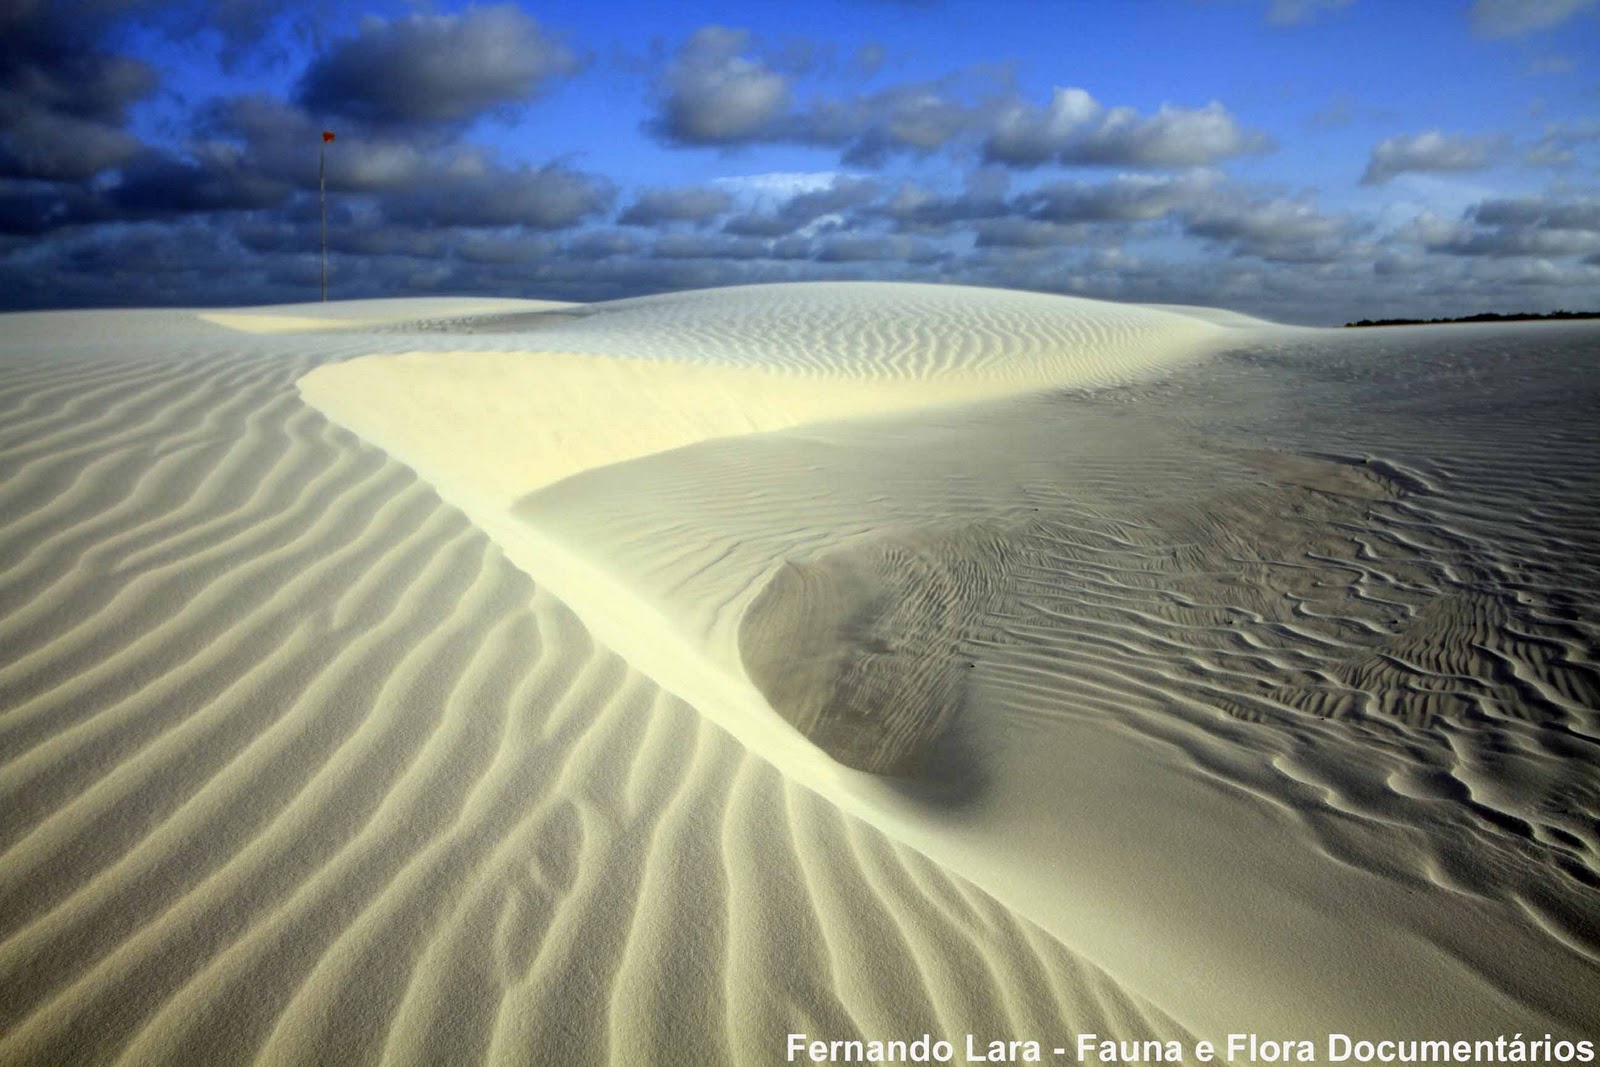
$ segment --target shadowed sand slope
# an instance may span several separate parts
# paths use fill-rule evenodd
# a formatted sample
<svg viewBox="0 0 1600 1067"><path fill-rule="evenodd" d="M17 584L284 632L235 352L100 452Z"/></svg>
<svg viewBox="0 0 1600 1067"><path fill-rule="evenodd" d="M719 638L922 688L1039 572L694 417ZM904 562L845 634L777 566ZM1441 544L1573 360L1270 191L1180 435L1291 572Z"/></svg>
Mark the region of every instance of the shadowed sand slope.
<svg viewBox="0 0 1600 1067"><path fill-rule="evenodd" d="M788 777L625 663L412 473L302 405L292 383L314 366L392 341L351 332L317 342L229 335L177 314L149 339L123 337L116 313L64 319L66 342L0 345L0 1037L0 1063L759 1063L779 1060L784 1034L1100 1034L1187 1039L1181 1027L987 894Z"/></svg>
<svg viewBox="0 0 1600 1067"><path fill-rule="evenodd" d="M1246 436L1249 446L1208 444L1265 385L1262 356L1241 355L1137 396L1009 400L940 415L826 427L706 445L589 473L529 497L518 514L609 565L729 665L743 665L775 709L853 766L923 773L903 793L950 810L932 822L877 793L865 802L876 818L1044 924L1207 1033L1226 1025L1435 1028L1592 1023L1600 977L1596 969L1596 619L1572 594L1596 584L1589 446L1516 425L1437 427L1423 455L1382 461L1331 434L1307 435L1308 415L1346 389L1316 398L1298 373L1280 381L1309 408ZM1583 418L1581 349L1557 348L1546 371L1571 392L1570 418ZM1545 525L1537 552L1506 529L1452 517L1527 514L1531 506ZM1384 448L1411 438L1377 414L1349 435ZM1387 353L1318 356L1364 374ZM1548 474L1530 486L1495 472L1524 462ZM1195 986L1194 974L1227 971L1226 988ZM1194 406L1221 385L1228 403Z"/></svg>

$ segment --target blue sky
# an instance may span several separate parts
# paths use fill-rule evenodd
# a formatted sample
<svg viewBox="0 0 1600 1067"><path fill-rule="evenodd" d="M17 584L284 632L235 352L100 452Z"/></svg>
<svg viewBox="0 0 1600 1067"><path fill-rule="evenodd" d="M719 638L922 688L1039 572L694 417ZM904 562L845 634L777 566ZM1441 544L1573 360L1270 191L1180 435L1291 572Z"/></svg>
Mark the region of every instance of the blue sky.
<svg viewBox="0 0 1600 1067"><path fill-rule="evenodd" d="M264 0L155 4L132 0L7 0L0 4L0 282L4 307L252 303L316 298L315 162L320 128L339 132L328 158L335 297L452 292L594 300L705 285L818 278L903 279L1041 289L1114 299L1215 304L1300 322L1600 305L1600 6L1592 0L1131 0L1121 3L933 0L779 3L358 4L345 7Z"/></svg>

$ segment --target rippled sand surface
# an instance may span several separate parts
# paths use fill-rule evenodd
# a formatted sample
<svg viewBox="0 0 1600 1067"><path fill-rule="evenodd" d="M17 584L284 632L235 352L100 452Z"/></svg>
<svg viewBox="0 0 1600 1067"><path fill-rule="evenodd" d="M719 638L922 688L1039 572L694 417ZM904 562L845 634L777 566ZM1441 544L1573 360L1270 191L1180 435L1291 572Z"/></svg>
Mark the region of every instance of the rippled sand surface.
<svg viewBox="0 0 1600 1067"><path fill-rule="evenodd" d="M0 318L0 1062L781 1063L784 1035L1210 1038L1240 1031L1382 1037L1595 1031L1600 993L1600 415L1600 329L1576 323L1303 332L1230 316L951 287L769 286L596 305L380 302L264 311L79 313Z"/></svg>

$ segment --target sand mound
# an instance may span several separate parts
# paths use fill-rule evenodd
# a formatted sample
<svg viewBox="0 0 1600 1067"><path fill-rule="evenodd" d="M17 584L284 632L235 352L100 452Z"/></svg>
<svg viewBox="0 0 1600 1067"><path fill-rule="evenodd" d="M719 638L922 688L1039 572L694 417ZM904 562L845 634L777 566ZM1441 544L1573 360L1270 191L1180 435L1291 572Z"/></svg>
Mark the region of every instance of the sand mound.
<svg viewBox="0 0 1600 1067"><path fill-rule="evenodd" d="M1255 1017L1301 1028L1453 1026L1574 1025L1597 989L1592 921L1594 780L1570 761L1594 738L1592 616L1575 611L1569 588L1593 586L1591 463L1581 444L1584 333L1536 358L1502 333L1464 350L1456 335L1397 354L1319 333L1279 335L1160 384L1080 396L1023 397L698 444L576 475L524 499L516 517L611 574L613 590L651 605L653 624L696 635L716 666L746 669L770 705L851 765L898 770L923 762L939 819L848 780L825 785L830 795L982 884L1204 1031ZM1199 997L1177 977L1225 966L1230 982ZM791 755L753 732L744 739L796 774ZM1357 686L1356 702L1336 710L1317 694ZM1563 404L1555 433L1527 413ZM885 684L860 700L865 663ZM1546 474L1534 484L1511 476L1526 463ZM1511 403L1487 404L1487 389L1516 391ZM1315 977L1284 959L1318 959Z"/></svg>
<svg viewBox="0 0 1600 1067"><path fill-rule="evenodd" d="M261 334L306 333L418 326L435 321L468 322L480 317L513 313L527 314L576 307L570 303L532 300L436 297L432 298L388 298L313 304L272 305L245 308L208 310L195 313L200 320L238 332Z"/></svg>
<svg viewBox="0 0 1600 1067"><path fill-rule="evenodd" d="M1593 327L1293 332L1045 297L933 287L819 286L702 293L551 312L397 307L360 328L271 337L231 331L173 312L35 318L0 357L0 1061L773 1062L785 1033L1222 1038L1227 1032L1383 1037L1593 1033L1600 996L1595 588L1600 588ZM392 454L362 444L296 398L303 393ZM807 736L858 764L914 780L844 769Z"/></svg>
<svg viewBox="0 0 1600 1067"><path fill-rule="evenodd" d="M938 775L943 789L960 788L959 769L949 766L950 778L930 768L964 700L967 671L976 664L962 657L962 649L990 635L984 629L1000 608L1000 575L978 531L883 538L823 553L813 559L785 559L741 618L738 639L741 665L774 710L832 758L859 770L925 780Z"/></svg>
<svg viewBox="0 0 1600 1067"><path fill-rule="evenodd" d="M582 471L707 440L833 420L959 403L1026 390L1126 382L1168 371L1216 343L1222 331L1189 317L1077 298L964 287L885 283L803 283L697 291L585 306L578 317L526 315L532 351L425 351L369 357L322 368L299 383L307 401L419 470L451 500L476 515L471 495L494 507ZM498 327L488 340L504 347L517 334Z"/></svg>
<svg viewBox="0 0 1600 1067"><path fill-rule="evenodd" d="M180 333L150 340L0 348L0 1062L363 1062L752 1063L777 1061L790 1030L828 1035L1090 1032L1189 1039L1174 1022L983 892L781 774L595 641L573 614L507 563L487 538L413 475L298 402L294 379L358 343ZM125 337L120 314L92 314L63 331L70 338Z"/></svg>

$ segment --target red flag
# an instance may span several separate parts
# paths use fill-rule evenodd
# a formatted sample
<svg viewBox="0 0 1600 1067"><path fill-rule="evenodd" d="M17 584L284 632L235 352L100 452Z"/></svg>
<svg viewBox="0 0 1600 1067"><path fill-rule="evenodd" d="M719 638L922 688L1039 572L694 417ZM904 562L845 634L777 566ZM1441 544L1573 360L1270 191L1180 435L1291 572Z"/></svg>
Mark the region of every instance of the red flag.
<svg viewBox="0 0 1600 1067"><path fill-rule="evenodd" d="M335 136L334 132L326 130L322 132L322 139L324 143L335 141Z"/></svg>

